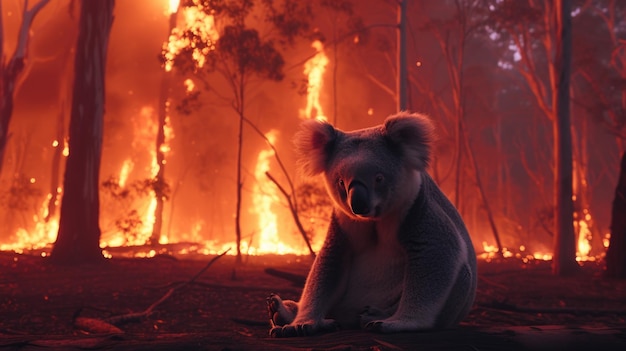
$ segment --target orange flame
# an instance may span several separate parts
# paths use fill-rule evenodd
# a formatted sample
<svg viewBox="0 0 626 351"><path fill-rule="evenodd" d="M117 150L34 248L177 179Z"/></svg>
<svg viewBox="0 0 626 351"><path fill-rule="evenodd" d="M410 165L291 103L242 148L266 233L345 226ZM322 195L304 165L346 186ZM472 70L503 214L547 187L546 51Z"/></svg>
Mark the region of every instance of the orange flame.
<svg viewBox="0 0 626 351"><path fill-rule="evenodd" d="M303 73L308 76L307 96L306 107L300 111L301 117L306 119L315 118L323 120L327 120L326 119L320 100L320 96L323 85L323 77L326 67L329 62L329 58L325 55L323 45L318 39L310 45L317 51L315 55L305 63L304 69Z"/></svg>
<svg viewBox="0 0 626 351"><path fill-rule="evenodd" d="M520 245L518 249L514 251L508 248L504 247L502 249L502 255L500 255L498 251L498 247L490 244L483 240L482 244L484 252L477 255L478 258L489 262L499 257L520 259L522 262L527 263L533 260L540 260L547 261L552 260L552 254L539 251L531 253L527 253L525 245Z"/></svg>
<svg viewBox="0 0 626 351"><path fill-rule="evenodd" d="M181 0L169 0L169 4L168 11L169 9L169 14L173 14L177 12L179 7L180 1Z"/></svg>
<svg viewBox="0 0 626 351"><path fill-rule="evenodd" d="M18 228L14 236L14 242L9 244L0 244L0 251L13 251L17 253L22 253L27 250L41 249L56 241L59 225L58 219L52 217L47 223L44 219L48 212L48 200L53 196L49 193L45 200L43 201L37 214L33 215L34 228L30 230L23 228ZM42 252L42 256L46 256L46 252Z"/></svg>
<svg viewBox="0 0 626 351"><path fill-rule="evenodd" d="M584 211L583 209L584 218L580 219L575 219L575 226L578 230L576 261L595 261L596 257L590 254L592 248L591 244L592 234L590 227L592 218L589 212L586 208Z"/></svg>
<svg viewBox="0 0 626 351"><path fill-rule="evenodd" d="M273 210L273 205L279 200L276 186L267 178L266 174L270 169L270 160L274 155L273 149L269 148L260 151L257 158L257 163L254 174L256 182L254 186L253 205L253 210L258 216L258 225L260 229L259 242L257 249L257 253L278 252L285 249L282 244L278 236L278 219L277 215ZM277 131L272 130L265 135L271 145L276 141Z"/></svg>
<svg viewBox="0 0 626 351"><path fill-rule="evenodd" d="M165 62L164 67L166 71L171 71L175 56L184 48L191 47L193 50L192 56L196 63L197 67L202 67L205 63L205 57L210 51L214 49L214 44L219 38L219 34L216 28L214 17L203 12L203 7L198 0L194 0L194 6L186 7L182 8L182 15L183 19L179 21L178 26L171 31L168 42L164 44L165 55ZM190 31L199 37L203 43L209 44L200 48L188 38L183 35L185 31Z"/></svg>

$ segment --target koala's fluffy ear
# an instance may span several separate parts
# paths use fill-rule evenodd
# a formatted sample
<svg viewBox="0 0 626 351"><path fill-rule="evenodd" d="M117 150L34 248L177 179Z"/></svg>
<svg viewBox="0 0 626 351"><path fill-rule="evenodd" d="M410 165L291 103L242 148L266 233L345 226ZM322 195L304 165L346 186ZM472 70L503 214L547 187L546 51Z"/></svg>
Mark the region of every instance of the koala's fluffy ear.
<svg viewBox="0 0 626 351"><path fill-rule="evenodd" d="M392 144L400 148L403 156L412 168L422 171L427 167L430 160L431 152L431 144L434 138L434 126L428 117L420 114L411 114L407 112L401 112L387 118L384 123L384 134Z"/></svg>
<svg viewBox="0 0 626 351"><path fill-rule="evenodd" d="M332 147L337 137L338 132L333 126L326 122L315 119L311 119L301 123L299 131L295 134L294 141L299 164L304 174L311 176L319 174L325 171L328 158L332 151Z"/></svg>

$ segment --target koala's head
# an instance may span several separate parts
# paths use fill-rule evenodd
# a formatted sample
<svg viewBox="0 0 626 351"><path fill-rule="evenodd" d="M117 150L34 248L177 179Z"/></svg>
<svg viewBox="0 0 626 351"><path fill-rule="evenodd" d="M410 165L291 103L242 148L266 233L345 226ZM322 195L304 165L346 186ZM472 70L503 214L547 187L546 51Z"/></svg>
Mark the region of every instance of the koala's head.
<svg viewBox="0 0 626 351"><path fill-rule="evenodd" d="M295 143L302 171L306 174L312 176L322 173L325 178L327 189L336 206L350 217L356 219L375 220L393 211L402 210L401 206L406 206L408 202L412 203L419 190L419 184L415 184L417 172L425 171L430 158L430 148L433 132L433 124L427 117L417 114L401 113L387 118L382 125L370 128L347 132L339 130L326 122L315 120L308 120L302 123L300 131L295 135Z"/></svg>

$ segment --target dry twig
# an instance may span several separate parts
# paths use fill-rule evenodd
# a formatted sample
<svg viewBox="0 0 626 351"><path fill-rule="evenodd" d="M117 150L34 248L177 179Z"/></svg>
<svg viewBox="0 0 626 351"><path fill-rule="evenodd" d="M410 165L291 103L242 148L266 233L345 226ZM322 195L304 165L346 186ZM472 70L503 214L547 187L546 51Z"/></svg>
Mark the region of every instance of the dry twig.
<svg viewBox="0 0 626 351"><path fill-rule="evenodd" d="M100 332L107 328L111 329L113 328L118 329L114 326L130 322L136 322L148 317L154 310L158 306L168 299L176 291L192 283L196 280L216 261L227 253L230 249L229 249L211 259L206 266L190 279L170 288L161 298L149 306L148 308L141 312L134 312L110 317L102 320L94 319L88 319L76 316L74 320L74 323L77 328L91 332ZM89 325L94 325L98 328L90 328ZM87 320L87 325L83 322Z"/></svg>

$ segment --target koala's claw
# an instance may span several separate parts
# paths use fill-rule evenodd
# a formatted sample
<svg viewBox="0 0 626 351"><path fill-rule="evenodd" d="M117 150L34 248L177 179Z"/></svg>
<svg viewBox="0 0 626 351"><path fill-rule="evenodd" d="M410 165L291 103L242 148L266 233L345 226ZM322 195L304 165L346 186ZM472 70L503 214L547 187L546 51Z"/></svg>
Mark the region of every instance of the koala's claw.
<svg viewBox="0 0 626 351"><path fill-rule="evenodd" d="M295 337L311 336L316 333L312 325L308 324L300 324L298 325L293 325L277 326L270 329L270 337L276 338Z"/></svg>
<svg viewBox="0 0 626 351"><path fill-rule="evenodd" d="M270 325L273 328L282 326L289 323L286 321L282 318L280 309L283 304L282 300L276 293L271 293L266 299L267 305L267 309L269 317Z"/></svg>
<svg viewBox="0 0 626 351"><path fill-rule="evenodd" d="M302 337L316 335L322 333L335 331L339 329L339 326L336 321L332 320L325 320L318 324L317 325L308 323L304 324L291 324L282 326L278 326L271 328L269 333L271 337L275 338L296 337Z"/></svg>

